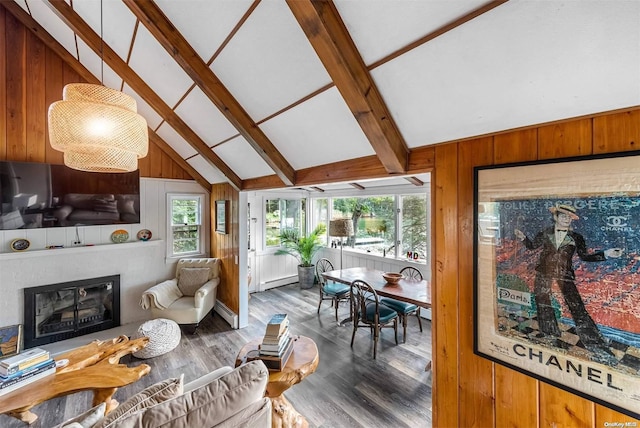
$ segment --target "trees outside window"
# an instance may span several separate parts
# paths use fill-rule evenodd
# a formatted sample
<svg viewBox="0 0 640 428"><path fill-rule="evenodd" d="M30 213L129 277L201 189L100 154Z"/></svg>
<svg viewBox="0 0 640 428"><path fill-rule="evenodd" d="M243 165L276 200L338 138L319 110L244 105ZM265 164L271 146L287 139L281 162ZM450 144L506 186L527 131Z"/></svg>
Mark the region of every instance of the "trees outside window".
<svg viewBox="0 0 640 428"><path fill-rule="evenodd" d="M266 247L277 247L281 245L280 236L283 230L297 230L300 234L304 235L305 231L306 213L306 201L302 200L268 199L265 202L265 237Z"/></svg>
<svg viewBox="0 0 640 428"><path fill-rule="evenodd" d="M169 217L171 221L170 227L171 231L170 236L170 240L171 256L182 256L192 254L199 254L201 251L201 235L202 203L204 199L204 195L191 195L169 194Z"/></svg>
<svg viewBox="0 0 640 428"><path fill-rule="evenodd" d="M355 235L342 239L346 250L363 252L384 257L406 258L410 252L412 260L423 262L427 260L429 225L428 206L428 193L418 193L382 195L355 197L356 196L313 198L313 205L312 227L322 223L328 227L327 217L332 220L348 218L353 222ZM327 245L338 249L341 243L340 238L328 236Z"/></svg>
<svg viewBox="0 0 640 428"><path fill-rule="evenodd" d="M402 243L400 256L411 254L412 259L425 260L427 253L427 204L426 195L417 195L405 195L401 196L401 243Z"/></svg>

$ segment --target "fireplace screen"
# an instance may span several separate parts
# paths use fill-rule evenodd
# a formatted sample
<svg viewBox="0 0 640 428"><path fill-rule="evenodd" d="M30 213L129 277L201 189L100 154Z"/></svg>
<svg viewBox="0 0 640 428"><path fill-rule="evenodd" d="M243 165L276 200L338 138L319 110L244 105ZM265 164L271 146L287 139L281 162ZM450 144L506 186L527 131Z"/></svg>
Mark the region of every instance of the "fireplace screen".
<svg viewBox="0 0 640 428"><path fill-rule="evenodd" d="M111 276L25 289L25 347L35 346L114 327L119 325L119 275Z"/></svg>

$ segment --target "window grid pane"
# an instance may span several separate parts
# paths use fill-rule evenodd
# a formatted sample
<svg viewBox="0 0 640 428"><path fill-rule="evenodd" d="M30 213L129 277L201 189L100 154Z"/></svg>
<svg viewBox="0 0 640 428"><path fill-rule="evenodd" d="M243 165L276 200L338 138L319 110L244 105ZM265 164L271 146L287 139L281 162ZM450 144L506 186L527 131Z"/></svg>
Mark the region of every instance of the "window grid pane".
<svg viewBox="0 0 640 428"><path fill-rule="evenodd" d="M426 195L405 195L400 197L402 202L401 215L401 232L402 252L400 256L410 257L414 260L426 261L427 252L427 204Z"/></svg>
<svg viewBox="0 0 640 428"><path fill-rule="evenodd" d="M171 223L171 244L172 256L179 256L187 254L195 254L200 253L202 236L201 231L201 223L202 195L170 195L170 211L169 215Z"/></svg>

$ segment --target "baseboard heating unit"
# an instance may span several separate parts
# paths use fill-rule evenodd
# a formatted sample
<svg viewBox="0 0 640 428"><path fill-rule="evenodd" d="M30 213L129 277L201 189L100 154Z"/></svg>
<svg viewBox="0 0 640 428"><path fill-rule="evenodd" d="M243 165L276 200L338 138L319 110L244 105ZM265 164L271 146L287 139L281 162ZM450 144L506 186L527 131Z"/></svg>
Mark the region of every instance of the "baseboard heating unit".
<svg viewBox="0 0 640 428"><path fill-rule="evenodd" d="M238 330L239 326L238 315L232 311L223 303L217 300L214 308L215 312L217 312L224 320L228 322L231 327Z"/></svg>

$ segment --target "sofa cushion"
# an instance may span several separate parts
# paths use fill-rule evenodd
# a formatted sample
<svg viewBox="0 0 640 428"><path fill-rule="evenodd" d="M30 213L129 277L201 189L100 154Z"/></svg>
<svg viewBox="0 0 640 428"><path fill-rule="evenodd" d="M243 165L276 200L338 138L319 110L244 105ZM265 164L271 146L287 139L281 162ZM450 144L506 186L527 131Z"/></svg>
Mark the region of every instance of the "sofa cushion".
<svg viewBox="0 0 640 428"><path fill-rule="evenodd" d="M214 380L232 371L234 369L228 366L224 366L215 370L192 381L184 385L184 392L189 392L193 390L197 389L208 384Z"/></svg>
<svg viewBox="0 0 640 428"><path fill-rule="evenodd" d="M194 390L186 392L180 396L133 414L128 417L118 421L118 428L178 428L189 427L208 428L216 426L252 405L257 401L262 402L268 381L269 373L263 362L259 360L255 360L243 365L203 386Z"/></svg>
<svg viewBox="0 0 640 428"><path fill-rule="evenodd" d="M182 268L180 274L178 282L178 287L184 296L194 296L198 289L208 281L210 270L209 268Z"/></svg>
<svg viewBox="0 0 640 428"><path fill-rule="evenodd" d="M155 384L145 389L127 400L93 426L93 428L104 428L119 427L122 419L125 419L131 415L141 410L158 404L182 394L183 390L183 374L178 378L171 378Z"/></svg>
<svg viewBox="0 0 640 428"><path fill-rule="evenodd" d="M57 427L59 428L90 428L100 420L104 415L106 407L106 403L100 403L100 404L75 417L64 422Z"/></svg>

